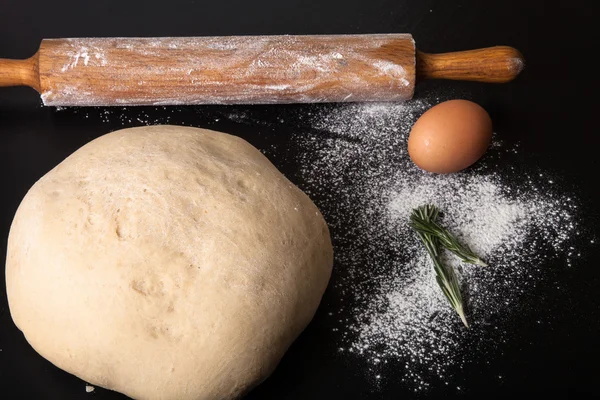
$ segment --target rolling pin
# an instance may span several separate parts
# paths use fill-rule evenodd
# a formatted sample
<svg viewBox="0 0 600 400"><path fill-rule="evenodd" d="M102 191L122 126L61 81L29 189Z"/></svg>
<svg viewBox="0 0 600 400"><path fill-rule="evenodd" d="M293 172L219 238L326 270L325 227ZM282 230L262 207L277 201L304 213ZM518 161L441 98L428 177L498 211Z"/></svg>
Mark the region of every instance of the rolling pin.
<svg viewBox="0 0 600 400"><path fill-rule="evenodd" d="M416 80L431 78L503 83L513 80L524 68L523 56L515 48L503 46L441 54L428 54L416 50L411 34L364 34L359 35L298 35L144 38L86 38L44 39L35 55L25 60L0 59L0 87L24 85L36 88L46 106L111 106L134 105L299 103L377 101L400 101L413 97Z"/></svg>

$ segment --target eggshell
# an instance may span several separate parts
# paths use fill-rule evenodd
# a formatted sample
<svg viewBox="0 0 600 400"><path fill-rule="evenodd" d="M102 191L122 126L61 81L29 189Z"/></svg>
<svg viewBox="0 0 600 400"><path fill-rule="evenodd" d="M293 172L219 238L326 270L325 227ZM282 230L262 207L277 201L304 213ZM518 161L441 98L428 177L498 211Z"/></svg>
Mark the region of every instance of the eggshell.
<svg viewBox="0 0 600 400"><path fill-rule="evenodd" d="M411 158L416 165L426 171L437 173L450 173L459 171L468 167L477 161L485 152L490 145L492 134L492 121L487 112L478 104L465 100L450 100L439 104L426 111L416 122L413 126L408 139L408 151Z"/></svg>

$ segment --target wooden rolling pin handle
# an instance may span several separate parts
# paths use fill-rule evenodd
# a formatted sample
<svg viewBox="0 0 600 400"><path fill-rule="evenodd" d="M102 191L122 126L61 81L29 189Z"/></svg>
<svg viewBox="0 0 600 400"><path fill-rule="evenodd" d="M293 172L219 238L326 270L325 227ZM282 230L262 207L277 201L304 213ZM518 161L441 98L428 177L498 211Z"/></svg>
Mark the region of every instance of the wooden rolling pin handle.
<svg viewBox="0 0 600 400"><path fill-rule="evenodd" d="M38 70L38 59L37 54L32 57L24 60L20 60L0 59L0 87L13 86L18 86L23 85L32 87L40 92L40 84Z"/></svg>
<svg viewBox="0 0 600 400"><path fill-rule="evenodd" d="M443 79L472 81L494 83L503 83L511 81L517 77L524 67L524 58L518 50L508 46L497 46L493 47L465 51L435 54L430 54L417 51L417 79Z"/></svg>

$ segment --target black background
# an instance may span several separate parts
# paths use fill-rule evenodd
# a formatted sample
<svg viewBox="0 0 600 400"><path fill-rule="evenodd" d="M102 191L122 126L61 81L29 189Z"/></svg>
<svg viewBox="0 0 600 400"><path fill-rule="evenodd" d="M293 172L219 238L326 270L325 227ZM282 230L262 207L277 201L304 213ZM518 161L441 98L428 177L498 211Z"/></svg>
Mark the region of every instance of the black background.
<svg viewBox="0 0 600 400"><path fill-rule="evenodd" d="M587 229L582 236L583 257L571 268L548 264L556 275L552 285L535 287L511 322L515 333L492 351L475 357L457 373L456 384L431 388L428 392L414 394L393 377L376 386L361 372L365 365L336 353L335 337L325 322L325 311L336 295L329 289L313 322L291 348L272 377L247 396L252 399L372 398L497 396L524 393L568 395L597 393L600 318L598 245L587 245L598 232L598 156L600 137L598 132L595 72L587 53L596 49L598 43L592 34L597 17L591 1L569 1L553 7L546 1L349 0L329 1L182 1L46 1L0 0L0 58L25 58L34 54L42 38L110 36L191 36L214 35L360 33L412 33L420 50L434 53L504 44L519 48L526 58L527 67L516 81L503 85L456 82L422 82L415 95L442 85L448 91L463 94L484 106L491 114L497 132L509 145L519 143L521 151L509 161L538 167L561 176L564 185L576 191L583 204ZM259 127L221 118L234 108L221 106L162 108L147 107L112 110L113 118L102 118L105 109L59 111L42 107L38 94L30 88L0 88L0 258L5 260L7 235L16 208L30 186L69 154L92 139L113 130L142 124L135 118L143 113L160 122L170 115L170 123L205 127L240 135L263 150L275 142L282 151L293 151L286 138L294 127L278 123L276 131L266 124ZM91 396L100 399L115 399L123 396L100 389L86 395L84 382L52 366L31 349L10 319L2 273L0 289L0 398L82 399ZM238 107L252 111L266 121L304 109L305 105ZM294 165L275 153L271 159L289 178L302 187ZM540 318L551 323L537 324Z"/></svg>

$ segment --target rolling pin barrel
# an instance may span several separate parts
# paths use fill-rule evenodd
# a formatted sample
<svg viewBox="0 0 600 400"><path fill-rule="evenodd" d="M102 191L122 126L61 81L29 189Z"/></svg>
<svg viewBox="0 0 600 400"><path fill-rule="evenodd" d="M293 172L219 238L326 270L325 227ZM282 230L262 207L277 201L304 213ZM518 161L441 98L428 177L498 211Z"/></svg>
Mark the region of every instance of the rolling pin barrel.
<svg viewBox="0 0 600 400"><path fill-rule="evenodd" d="M264 36L174 38L59 39L42 41L39 53L40 80L42 99L46 105L161 105L172 104L305 103L379 100L379 101L402 100L412 97L415 83L415 47L411 36L402 34L382 35Z"/></svg>

